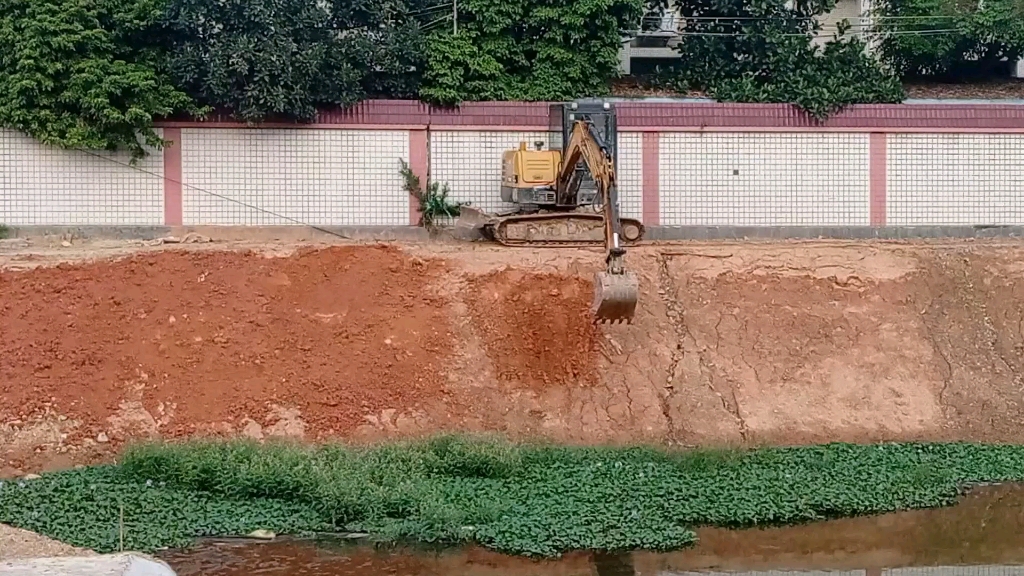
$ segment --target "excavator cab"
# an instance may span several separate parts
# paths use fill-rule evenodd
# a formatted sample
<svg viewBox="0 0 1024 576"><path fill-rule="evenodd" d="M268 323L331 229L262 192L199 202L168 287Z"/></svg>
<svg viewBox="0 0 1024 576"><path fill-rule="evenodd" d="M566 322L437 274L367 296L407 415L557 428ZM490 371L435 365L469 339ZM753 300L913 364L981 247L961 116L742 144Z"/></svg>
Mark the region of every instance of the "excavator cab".
<svg viewBox="0 0 1024 576"><path fill-rule="evenodd" d="M638 298L638 281L636 275L625 268L626 245L640 241L645 230L639 220L620 217L617 190L617 128L614 105L598 100L583 100L562 105L562 150L543 150L543 141L531 149L524 141L517 149L505 151L502 160L501 199L515 207L512 211L496 215L488 215L476 209L463 206L458 226L480 229L484 235L508 246L560 246L603 245L605 249L605 268L595 276L592 312L597 323L632 322Z"/></svg>

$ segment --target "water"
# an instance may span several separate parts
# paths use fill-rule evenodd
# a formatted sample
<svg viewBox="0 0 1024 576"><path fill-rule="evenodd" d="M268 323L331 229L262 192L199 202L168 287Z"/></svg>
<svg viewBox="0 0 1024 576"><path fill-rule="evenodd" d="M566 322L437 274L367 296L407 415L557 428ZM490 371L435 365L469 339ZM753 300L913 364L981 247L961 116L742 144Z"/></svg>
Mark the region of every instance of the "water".
<svg viewBox="0 0 1024 576"><path fill-rule="evenodd" d="M602 576L669 576L691 572L747 572L762 576L785 576L777 571L823 571L835 576L1024 576L1024 486L1005 486L976 489L954 507L833 521L783 528L741 530L699 529L700 543L695 548L664 554L640 552L621 554L571 553L558 560L537 561L507 556L476 548L432 552L407 549L375 549L371 546L326 542L279 541L264 543L238 542L207 542L186 550L170 551L161 555L182 576Z"/></svg>

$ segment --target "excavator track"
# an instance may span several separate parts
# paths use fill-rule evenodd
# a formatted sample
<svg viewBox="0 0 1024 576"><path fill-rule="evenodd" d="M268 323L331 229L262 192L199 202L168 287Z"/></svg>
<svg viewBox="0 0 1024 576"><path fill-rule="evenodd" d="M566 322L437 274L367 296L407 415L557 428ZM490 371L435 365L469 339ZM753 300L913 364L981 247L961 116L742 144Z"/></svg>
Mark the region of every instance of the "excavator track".
<svg viewBox="0 0 1024 576"><path fill-rule="evenodd" d="M603 214L571 213L551 213L507 216L499 218L487 225L492 238L503 245L517 247L549 247L604 246L604 219ZM620 239L624 245L632 245L642 240L645 230L640 220L624 218L621 222L622 235Z"/></svg>

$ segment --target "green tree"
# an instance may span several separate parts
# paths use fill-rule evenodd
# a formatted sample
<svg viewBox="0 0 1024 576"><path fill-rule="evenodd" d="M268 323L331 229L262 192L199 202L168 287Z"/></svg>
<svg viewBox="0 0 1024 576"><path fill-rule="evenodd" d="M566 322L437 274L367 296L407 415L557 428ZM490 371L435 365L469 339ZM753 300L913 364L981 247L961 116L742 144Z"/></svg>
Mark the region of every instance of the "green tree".
<svg viewBox="0 0 1024 576"><path fill-rule="evenodd" d="M0 8L0 125L25 132L48 144L62 147L111 150L126 149L137 159L145 155L144 145L161 146L163 142L153 128L154 118L181 112L199 113L191 99L156 70L155 62L159 55L138 40L151 35L160 7L155 0L5 0Z"/></svg>
<svg viewBox="0 0 1024 576"><path fill-rule="evenodd" d="M788 6L785 0L678 0L677 9L688 22L685 34L677 48L681 56L680 63L668 73L670 80L677 88L703 90L716 99L727 101L787 103L795 104L821 119L850 104L900 102L904 94L898 78L867 53L864 41L846 36L844 27L823 45L813 42L823 29L815 17L834 9L834 0L799 0Z"/></svg>
<svg viewBox="0 0 1024 576"><path fill-rule="evenodd" d="M1010 69L1024 54L1024 0L876 0L872 15L876 20L874 33L881 58L902 76L909 79L930 78L946 81L968 81L1005 77Z"/></svg>
<svg viewBox="0 0 1024 576"><path fill-rule="evenodd" d="M421 96L432 103L453 104L469 100L561 100L605 93L608 88L609 80L616 75L622 30L633 28L643 12L643 0L523 0L515 3L502 0L461 0L459 4L459 18L457 34L448 27L433 31L428 42L427 61Z"/></svg>
<svg viewBox="0 0 1024 576"><path fill-rule="evenodd" d="M230 112L244 121L256 122L271 118L312 120L318 107L349 105L369 96L408 97L417 92L424 41L417 22L408 14L416 8L398 0L226 0L214 3L208 0L170 0L164 23L169 70L174 78L203 104Z"/></svg>

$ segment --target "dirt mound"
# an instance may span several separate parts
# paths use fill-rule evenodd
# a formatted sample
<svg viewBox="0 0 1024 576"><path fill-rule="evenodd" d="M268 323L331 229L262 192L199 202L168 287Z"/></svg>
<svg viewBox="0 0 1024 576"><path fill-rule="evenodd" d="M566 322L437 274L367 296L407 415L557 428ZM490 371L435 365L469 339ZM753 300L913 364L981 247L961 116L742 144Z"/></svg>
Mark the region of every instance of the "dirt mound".
<svg viewBox="0 0 1024 576"><path fill-rule="evenodd" d="M661 442L686 446L840 441L937 440L1024 441L1024 265L1024 247L1014 243L904 244L807 242L770 244L714 243L632 248L627 261L640 277L640 301L633 325L594 326L589 315L592 273L603 265L600 250L527 250L451 245L388 247L349 246L299 250L283 245L274 258L233 246L139 250L127 258L0 273L0 461L0 477L6 468L60 466L107 456L120 439L209 433L374 439L453 431L498 431L516 437L587 443ZM0 268L67 259L61 248L0 254Z"/></svg>
<svg viewBox="0 0 1024 576"><path fill-rule="evenodd" d="M78 434L119 436L152 433L173 436L246 425L252 434L283 421L282 432L316 434L350 432L368 412L436 397L444 381L441 368L453 346L443 304L425 288L445 268L442 262L408 257L395 248L337 247L307 251L285 258L266 257L254 252L160 252L89 264L0 273L0 357L5 358L0 370L0 417L23 419L49 410L81 423Z"/></svg>
<svg viewBox="0 0 1024 576"><path fill-rule="evenodd" d="M471 280L469 304L475 330L480 336L498 379L536 387L555 385L593 385L597 380L597 354L598 330L592 321L589 310L593 287L591 283L580 278L548 273L532 274L522 270L506 269L482 275Z"/></svg>

